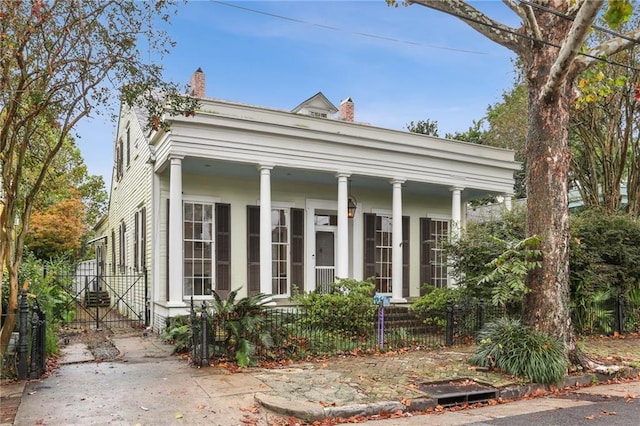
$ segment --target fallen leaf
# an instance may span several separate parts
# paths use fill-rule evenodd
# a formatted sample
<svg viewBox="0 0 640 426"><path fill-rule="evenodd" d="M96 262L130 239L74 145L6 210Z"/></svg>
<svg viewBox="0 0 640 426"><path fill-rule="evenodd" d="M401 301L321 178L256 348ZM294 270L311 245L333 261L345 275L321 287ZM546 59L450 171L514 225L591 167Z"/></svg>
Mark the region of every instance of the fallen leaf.
<svg viewBox="0 0 640 426"><path fill-rule="evenodd" d="M149 411L149 408L142 406L140 408L145 411Z"/></svg>
<svg viewBox="0 0 640 426"><path fill-rule="evenodd" d="M207 407L203 404L199 404L196 408L200 410L204 409L205 408Z"/></svg>
<svg viewBox="0 0 640 426"><path fill-rule="evenodd" d="M583 417L588 420L593 420L595 417L595 415L591 415Z"/></svg>
<svg viewBox="0 0 640 426"><path fill-rule="evenodd" d="M176 413L175 416L176 419L181 419L183 418L183 414L181 413Z"/></svg>

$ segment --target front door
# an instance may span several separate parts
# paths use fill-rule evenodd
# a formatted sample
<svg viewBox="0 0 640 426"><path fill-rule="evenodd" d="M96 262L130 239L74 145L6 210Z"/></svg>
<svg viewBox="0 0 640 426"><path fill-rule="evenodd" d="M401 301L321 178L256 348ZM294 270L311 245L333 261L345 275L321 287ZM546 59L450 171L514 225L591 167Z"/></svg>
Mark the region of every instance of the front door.
<svg viewBox="0 0 640 426"><path fill-rule="evenodd" d="M315 238L316 243L315 252L315 270L316 290L321 293L325 293L329 291L331 285L335 279L335 231L331 230L324 230L320 231L316 231Z"/></svg>

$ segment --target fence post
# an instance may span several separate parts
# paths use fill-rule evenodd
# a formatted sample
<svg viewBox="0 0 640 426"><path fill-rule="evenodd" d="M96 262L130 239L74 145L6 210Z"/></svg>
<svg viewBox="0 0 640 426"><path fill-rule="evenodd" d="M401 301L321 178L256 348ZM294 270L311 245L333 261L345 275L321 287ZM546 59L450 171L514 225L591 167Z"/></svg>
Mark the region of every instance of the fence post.
<svg viewBox="0 0 640 426"><path fill-rule="evenodd" d="M39 357L40 370L40 374L43 374L46 370L46 314L42 311L36 299L36 307L39 314L40 321L38 325L39 332L38 336L40 345L39 347L39 351L40 359Z"/></svg>
<svg viewBox="0 0 640 426"><path fill-rule="evenodd" d="M40 319L38 313L34 307L32 315L31 326L31 348L30 371L30 378L35 379L39 377L38 360L38 352L39 348L38 335L39 337L38 327Z"/></svg>
<svg viewBox="0 0 640 426"><path fill-rule="evenodd" d="M202 367L209 366L208 346L208 321L207 306L205 301L202 305L201 322L201 362L200 364Z"/></svg>
<svg viewBox="0 0 640 426"><path fill-rule="evenodd" d="M193 296L191 296L190 301L190 322L191 326L192 356L192 363L197 364L197 347L199 330L198 329L198 325L196 321L196 314L194 304Z"/></svg>
<svg viewBox="0 0 640 426"><path fill-rule="evenodd" d="M25 380L27 377L27 352L28 344L27 340L28 336L27 321L29 309L26 290L22 290L19 306L19 332L18 355L18 380Z"/></svg>
<svg viewBox="0 0 640 426"><path fill-rule="evenodd" d="M144 289L145 311L145 327L149 327L150 325L150 305L148 283L148 272L146 266L144 269Z"/></svg>
<svg viewBox="0 0 640 426"><path fill-rule="evenodd" d="M617 314L617 318L618 332L620 335L624 334L624 314L623 316L624 308L624 301L623 294L620 292L618 295L616 306Z"/></svg>
<svg viewBox="0 0 640 426"><path fill-rule="evenodd" d="M452 346L453 344L454 314L453 316L454 309L452 301L448 301L446 305L446 335L445 346Z"/></svg>

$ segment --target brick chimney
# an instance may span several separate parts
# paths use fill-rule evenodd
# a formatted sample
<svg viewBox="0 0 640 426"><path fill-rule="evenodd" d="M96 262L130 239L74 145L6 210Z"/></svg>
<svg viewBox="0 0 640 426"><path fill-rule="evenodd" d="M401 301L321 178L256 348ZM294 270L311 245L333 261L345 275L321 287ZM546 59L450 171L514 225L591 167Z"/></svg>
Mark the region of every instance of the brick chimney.
<svg viewBox="0 0 640 426"><path fill-rule="evenodd" d="M350 97L341 102L339 106L339 119L343 121L354 122L354 103Z"/></svg>
<svg viewBox="0 0 640 426"><path fill-rule="evenodd" d="M194 73L191 78L189 86L189 95L194 97L201 98L205 98L205 75L200 66Z"/></svg>

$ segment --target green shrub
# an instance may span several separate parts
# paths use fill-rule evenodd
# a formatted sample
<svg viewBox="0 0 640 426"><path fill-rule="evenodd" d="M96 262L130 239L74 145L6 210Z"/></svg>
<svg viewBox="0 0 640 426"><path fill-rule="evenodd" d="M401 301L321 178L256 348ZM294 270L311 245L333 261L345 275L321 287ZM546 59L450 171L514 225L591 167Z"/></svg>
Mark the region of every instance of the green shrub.
<svg viewBox="0 0 640 426"><path fill-rule="evenodd" d="M442 289L426 283L423 287L425 294L416 300L410 305L409 310L415 314L427 325L431 326L435 325L444 328L446 325L446 306L448 302L455 303L461 299L461 290L458 286L454 288L448 287Z"/></svg>
<svg viewBox="0 0 640 426"><path fill-rule="evenodd" d="M166 328L161 332L160 336L162 340L170 344L174 345L174 352L179 353L184 353L189 352L191 345L191 335L192 333L190 320L189 316L180 316L176 317L168 318Z"/></svg>
<svg viewBox="0 0 640 426"><path fill-rule="evenodd" d="M469 360L470 364L488 368L497 368L505 373L517 376L535 383L550 384L557 384L564 376L568 367L568 360L565 355L564 344L561 340L523 325L520 321L502 318L486 325L479 333L480 345Z"/></svg>
<svg viewBox="0 0 640 426"><path fill-rule="evenodd" d="M353 338L367 338L375 328L375 313L377 308L373 303L373 298L375 286L371 280L359 281L352 279L343 279L331 285L329 292L325 294L313 293L295 296L291 298L297 303L301 313L300 322L301 326L313 330L321 330L341 336Z"/></svg>

